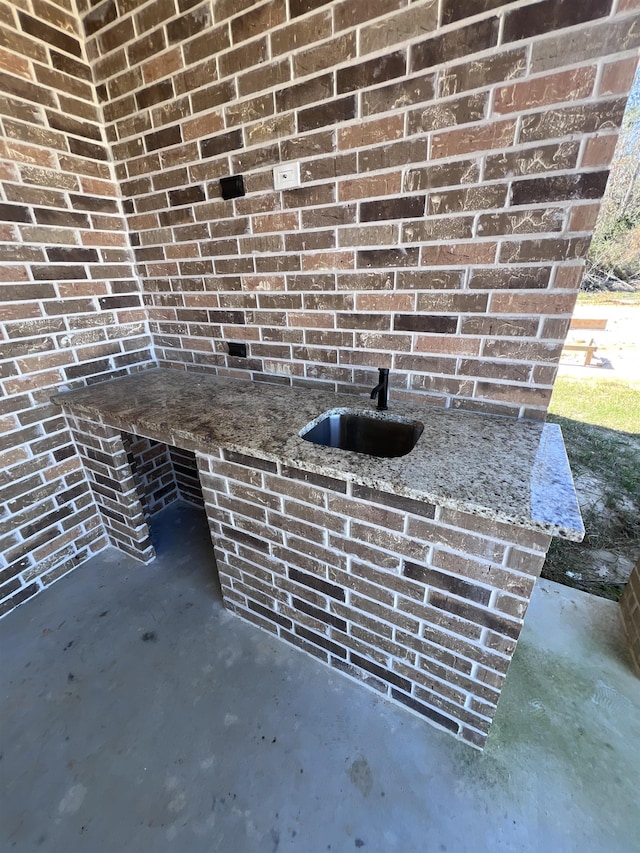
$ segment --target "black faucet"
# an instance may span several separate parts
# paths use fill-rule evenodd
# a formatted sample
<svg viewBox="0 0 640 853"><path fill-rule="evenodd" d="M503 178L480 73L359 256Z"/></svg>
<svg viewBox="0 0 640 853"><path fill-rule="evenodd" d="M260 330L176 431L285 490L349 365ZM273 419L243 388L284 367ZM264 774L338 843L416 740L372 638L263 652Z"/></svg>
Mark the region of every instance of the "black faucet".
<svg viewBox="0 0 640 853"><path fill-rule="evenodd" d="M389 373L389 369L385 368L379 368L379 382L372 390L370 396L372 400L378 394L377 409L381 411L387 410Z"/></svg>

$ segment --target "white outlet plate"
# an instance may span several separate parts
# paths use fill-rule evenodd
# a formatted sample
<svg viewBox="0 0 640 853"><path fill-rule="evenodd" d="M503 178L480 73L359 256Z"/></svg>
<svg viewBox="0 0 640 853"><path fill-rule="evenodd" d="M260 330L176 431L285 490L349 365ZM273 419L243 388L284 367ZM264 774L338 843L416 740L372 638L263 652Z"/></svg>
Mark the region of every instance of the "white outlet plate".
<svg viewBox="0 0 640 853"><path fill-rule="evenodd" d="M282 190L301 186L300 169L300 163L296 161L275 166L273 170L274 182L274 190Z"/></svg>

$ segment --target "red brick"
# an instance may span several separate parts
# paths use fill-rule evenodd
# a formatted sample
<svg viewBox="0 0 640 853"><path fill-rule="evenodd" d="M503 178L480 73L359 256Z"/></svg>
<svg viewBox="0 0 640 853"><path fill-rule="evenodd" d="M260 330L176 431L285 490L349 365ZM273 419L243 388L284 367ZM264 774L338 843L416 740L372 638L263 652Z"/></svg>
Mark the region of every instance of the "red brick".
<svg viewBox="0 0 640 853"><path fill-rule="evenodd" d="M182 56L178 47L164 53L149 60L141 66L141 70L147 85L176 72L182 68Z"/></svg>
<svg viewBox="0 0 640 853"><path fill-rule="evenodd" d="M416 337L415 352L422 353L441 353L446 354L469 355L473 356L479 354L480 348L480 341L467 338L460 338L453 336L424 335Z"/></svg>
<svg viewBox="0 0 640 853"><path fill-rule="evenodd" d="M498 88L494 94L493 111L498 114L520 112L537 107L570 101L571 102L589 97L593 89L597 70L595 66L588 66L516 83Z"/></svg>
<svg viewBox="0 0 640 853"><path fill-rule="evenodd" d="M595 226L600 209L600 203L575 206L572 208L569 220L569 231L584 231L590 234L593 230Z"/></svg>
<svg viewBox="0 0 640 853"><path fill-rule="evenodd" d="M402 138L404 131L404 115L398 115L367 122L360 122L354 126L338 130L338 145L340 149L346 149L366 147L391 140Z"/></svg>
<svg viewBox="0 0 640 853"><path fill-rule="evenodd" d="M394 311L409 312L415 310L415 297L413 294L401 293L358 293L356 296L356 309L363 311L374 311L383 312ZM390 339L390 343L392 342L400 348L401 344L401 339Z"/></svg>
<svg viewBox="0 0 640 853"><path fill-rule="evenodd" d="M286 16L285 0L270 0L272 1L256 9L248 11L232 20L231 25L232 40L235 45L244 41L269 32L280 24L284 23Z"/></svg>
<svg viewBox="0 0 640 853"><path fill-rule="evenodd" d="M421 250L421 263L425 266L451 266L473 264L486 264L494 262L496 251L496 244L476 242L467 244L461 243L454 245L424 245Z"/></svg>
<svg viewBox="0 0 640 853"><path fill-rule="evenodd" d="M508 120L485 125L477 126L450 131L446 133L435 133L432 139L432 158L437 159L499 148L508 147L513 144L516 127L516 120Z"/></svg>
<svg viewBox="0 0 640 853"><path fill-rule="evenodd" d="M384 0L373 5L364 0L346 0L336 8L336 28L354 25L385 14L384 19L362 28L360 35L360 53L372 52L435 31L437 27L437 4L432 2L400 11L394 15L389 13L403 5L399 0Z"/></svg>
<svg viewBox="0 0 640 853"><path fill-rule="evenodd" d="M335 327L335 318L333 314L318 312L296 312L289 315L288 321L290 326L294 327L311 328L318 328L331 329Z"/></svg>
<svg viewBox="0 0 640 853"><path fill-rule="evenodd" d="M629 58L611 62L604 65L598 87L598 96L609 95L626 95L632 86L636 72L637 66L637 61L636 57L629 57Z"/></svg>
<svg viewBox="0 0 640 853"><path fill-rule="evenodd" d="M618 138L617 133L601 136L592 137L587 139L582 159L581 165L585 167L608 167L612 161Z"/></svg>
<svg viewBox="0 0 640 853"><path fill-rule="evenodd" d="M541 238L539 239L524 239L519 242L503 242L500 248L499 259L500 263L524 263L544 261L554 261L573 260L585 256L590 242L590 238L573 238L569 239L563 238Z"/></svg>
<svg viewBox="0 0 640 853"><path fill-rule="evenodd" d="M13 75L21 77L27 80L32 80L30 65L27 59L22 56L10 52L0 47L0 69L8 72Z"/></svg>
<svg viewBox="0 0 640 853"><path fill-rule="evenodd" d="M321 10L318 14L300 21L295 21L288 26L280 28L270 33L271 51L274 57L303 47L316 41L320 41L332 35L332 17L330 11Z"/></svg>
<svg viewBox="0 0 640 853"><path fill-rule="evenodd" d="M335 270L354 269L354 252L324 252L322 253L305 253L302 257L302 269L306 271L315 270Z"/></svg>
<svg viewBox="0 0 640 853"><path fill-rule="evenodd" d="M340 182L338 186L338 196L341 201L346 201L373 197L383 195L397 194L401 191L402 177L401 171L382 175L359 177Z"/></svg>
<svg viewBox="0 0 640 853"><path fill-rule="evenodd" d="M293 59L294 75L298 78L318 73L324 69L332 67L355 57L356 53L356 34L352 32L337 37L316 47L312 47L297 53Z"/></svg>
<svg viewBox="0 0 640 853"><path fill-rule="evenodd" d="M544 314L552 315L565 314L571 314L575 304L576 294L528 293L505 293L495 292L491 295L490 312L536 316Z"/></svg>

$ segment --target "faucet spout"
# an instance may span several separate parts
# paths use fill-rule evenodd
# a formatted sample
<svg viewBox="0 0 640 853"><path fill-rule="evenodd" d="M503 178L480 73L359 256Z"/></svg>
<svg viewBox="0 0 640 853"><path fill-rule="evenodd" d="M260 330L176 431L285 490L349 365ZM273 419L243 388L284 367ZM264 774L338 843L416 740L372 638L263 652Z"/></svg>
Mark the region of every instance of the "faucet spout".
<svg viewBox="0 0 640 853"><path fill-rule="evenodd" d="M379 382L372 390L370 395L371 399L378 397L377 408L378 410L383 411L388 409L388 391L389 369L385 368L379 368Z"/></svg>

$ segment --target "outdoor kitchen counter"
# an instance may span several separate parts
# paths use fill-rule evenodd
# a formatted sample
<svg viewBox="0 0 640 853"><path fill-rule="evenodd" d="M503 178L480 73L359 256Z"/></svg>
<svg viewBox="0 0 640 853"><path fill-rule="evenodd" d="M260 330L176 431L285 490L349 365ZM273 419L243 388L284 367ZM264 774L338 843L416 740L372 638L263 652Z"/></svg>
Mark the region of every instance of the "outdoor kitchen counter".
<svg viewBox="0 0 640 853"><path fill-rule="evenodd" d="M399 416L420 421L425 429L412 452L402 457L382 458L316 445L300 438L299 432L329 409L344 408L373 411L376 405L367 398L335 394L322 390L300 389L165 369L153 369L54 396L54 401L73 414L100 421L112 427L205 454L224 449L473 514L577 541L583 538L584 528L559 426L390 401L389 417Z"/></svg>

